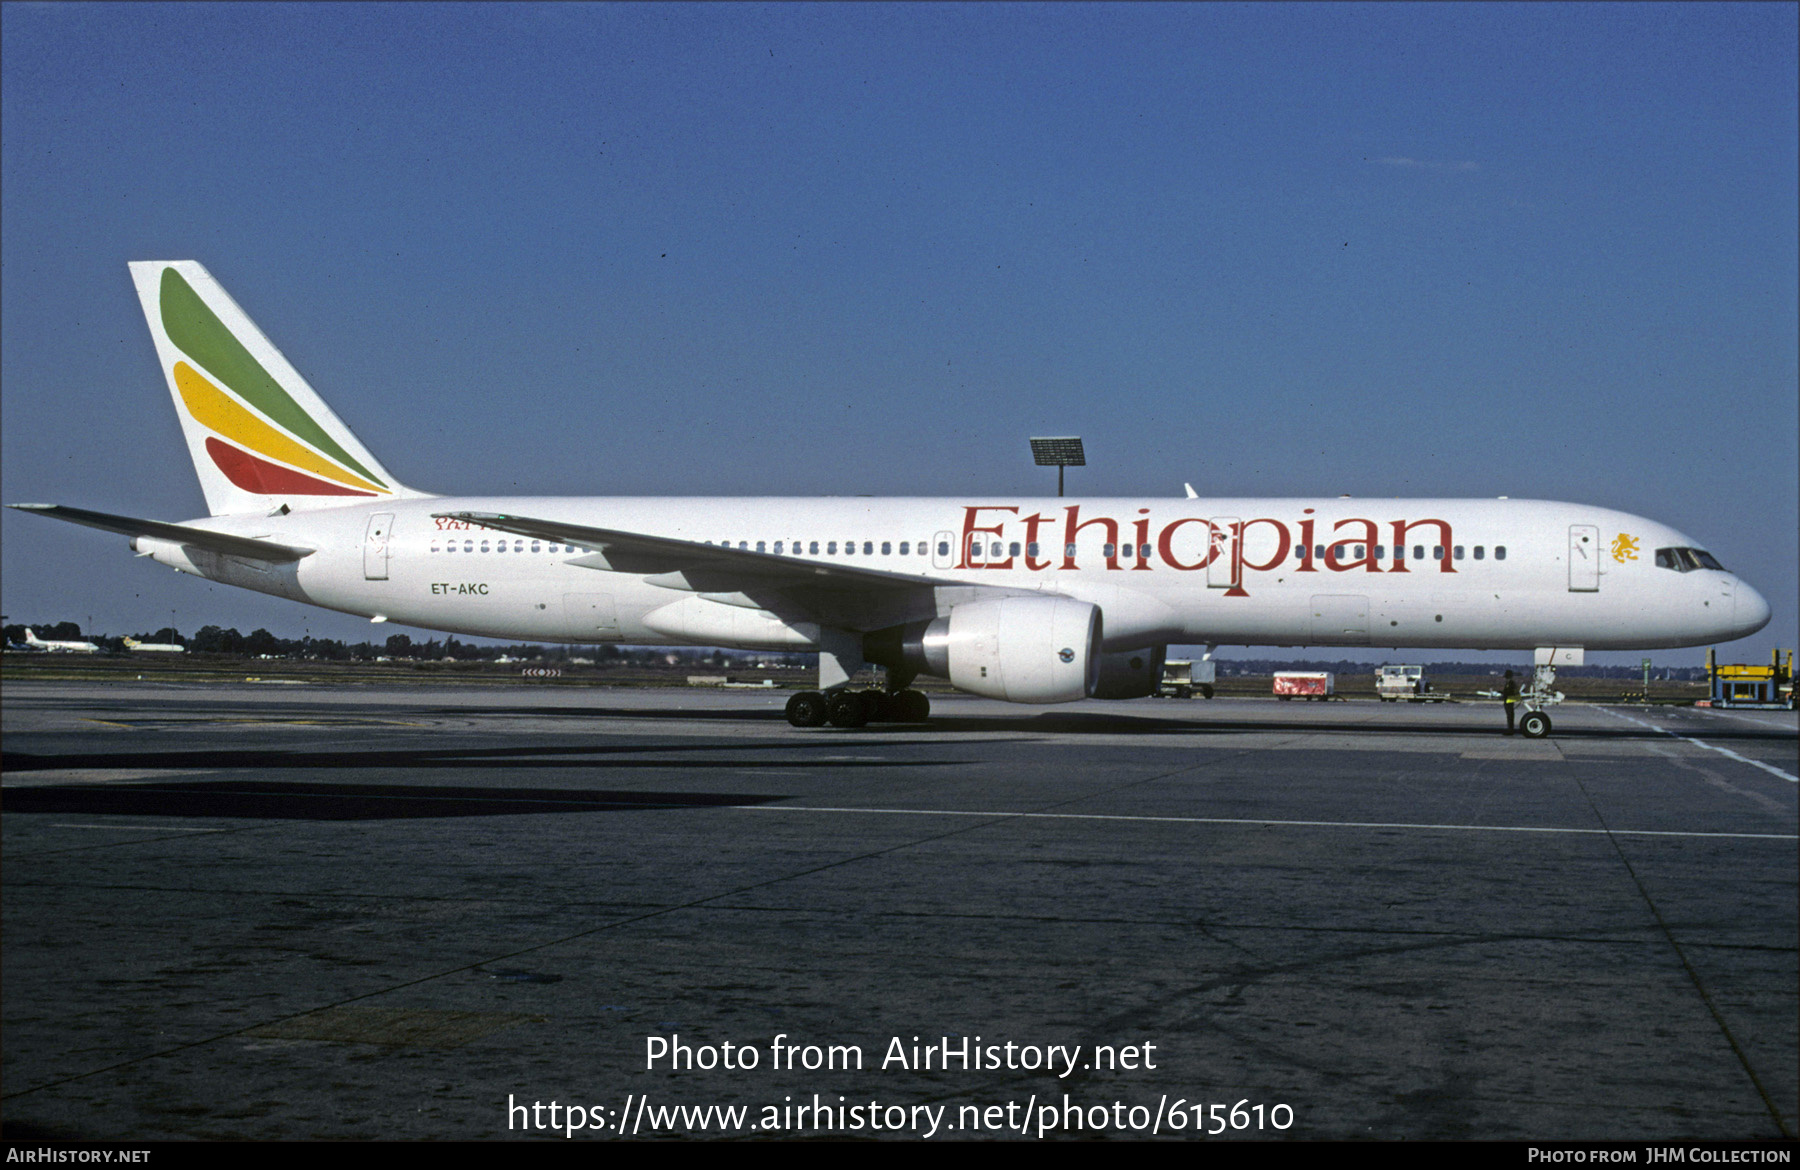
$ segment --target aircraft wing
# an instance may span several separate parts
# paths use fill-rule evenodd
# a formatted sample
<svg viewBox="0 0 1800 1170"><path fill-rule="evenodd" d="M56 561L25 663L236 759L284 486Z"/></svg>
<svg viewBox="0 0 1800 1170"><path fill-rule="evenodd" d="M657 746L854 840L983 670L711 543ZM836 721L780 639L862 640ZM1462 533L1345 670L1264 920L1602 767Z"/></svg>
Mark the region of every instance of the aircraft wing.
<svg viewBox="0 0 1800 1170"><path fill-rule="evenodd" d="M496 513L459 512L435 514L497 530L593 550L592 554L568 562L580 566L642 576L649 583L700 594L741 594L776 612L793 613L796 607L814 620L852 628L869 629L936 614L936 595L945 590L989 596L1034 591L970 584L943 578L845 565L545 519Z"/></svg>
<svg viewBox="0 0 1800 1170"><path fill-rule="evenodd" d="M16 509L135 537L140 536L180 543L236 557L278 563L296 561L316 551L265 540L238 536L176 524L121 516L65 506L45 504L16 504L8 506Z"/></svg>

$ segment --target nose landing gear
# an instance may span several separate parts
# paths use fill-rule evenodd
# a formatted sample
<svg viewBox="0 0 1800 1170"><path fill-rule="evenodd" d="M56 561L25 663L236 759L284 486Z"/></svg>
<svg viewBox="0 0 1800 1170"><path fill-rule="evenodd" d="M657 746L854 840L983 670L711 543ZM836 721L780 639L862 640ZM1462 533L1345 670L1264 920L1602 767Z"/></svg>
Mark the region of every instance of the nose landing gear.
<svg viewBox="0 0 1800 1170"><path fill-rule="evenodd" d="M1542 738L1548 735L1552 726L1552 720L1542 707L1561 702L1564 697L1563 693L1553 689L1556 673L1553 665L1540 664L1535 666L1530 684L1521 692L1520 699L1525 711L1519 722L1520 733L1528 738Z"/></svg>
<svg viewBox="0 0 1800 1170"><path fill-rule="evenodd" d="M1542 711L1529 711L1520 719L1519 728L1521 734L1529 738L1541 738L1547 735L1551 728L1551 721L1548 715Z"/></svg>

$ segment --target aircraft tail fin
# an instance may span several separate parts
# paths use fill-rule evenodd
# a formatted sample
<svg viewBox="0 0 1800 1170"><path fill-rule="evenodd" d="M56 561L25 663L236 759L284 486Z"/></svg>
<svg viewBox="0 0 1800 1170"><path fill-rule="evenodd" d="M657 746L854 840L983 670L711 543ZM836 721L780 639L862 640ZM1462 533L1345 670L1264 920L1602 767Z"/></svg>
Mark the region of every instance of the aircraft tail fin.
<svg viewBox="0 0 1800 1170"><path fill-rule="evenodd" d="M373 500L427 496L402 486L357 439L202 265L191 261L134 261L129 266L210 512L214 515L323 508Z"/></svg>

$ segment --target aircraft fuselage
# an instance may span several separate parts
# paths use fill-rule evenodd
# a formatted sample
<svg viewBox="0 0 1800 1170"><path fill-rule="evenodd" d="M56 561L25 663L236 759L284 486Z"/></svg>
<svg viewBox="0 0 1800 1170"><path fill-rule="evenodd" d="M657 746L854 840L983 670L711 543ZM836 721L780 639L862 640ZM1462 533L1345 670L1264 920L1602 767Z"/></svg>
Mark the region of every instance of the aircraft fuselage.
<svg viewBox="0 0 1800 1170"><path fill-rule="evenodd" d="M497 531L446 513L512 513L765 553L795 561L917 575L940 583L887 610L875 605L832 625L864 631L945 614L974 587L1074 598L1100 607L1108 652L1164 643L1526 649L1549 646L1645 650L1740 638L1767 621L1767 602L1731 573L1658 552L1695 549L1697 542L1658 522L1603 508L1533 500L1403 499L1261 499L599 498L438 498L390 500L265 517L210 517L189 525L315 549L296 563L275 566L140 537L136 547L182 571L348 613L467 635L578 643L721 644L760 648L816 649L817 629L752 587L709 593L703 584L596 566L589 549Z"/></svg>

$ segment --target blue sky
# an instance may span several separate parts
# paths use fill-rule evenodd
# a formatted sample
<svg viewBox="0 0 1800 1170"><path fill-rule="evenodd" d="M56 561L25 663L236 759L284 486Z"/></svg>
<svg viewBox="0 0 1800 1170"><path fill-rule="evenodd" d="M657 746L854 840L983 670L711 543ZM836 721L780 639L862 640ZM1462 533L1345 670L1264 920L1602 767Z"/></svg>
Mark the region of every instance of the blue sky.
<svg viewBox="0 0 1800 1170"><path fill-rule="evenodd" d="M5 3L0 48L0 495L174 519L205 511L125 270L127 260L193 258L204 263L396 475L431 491L554 494L940 494L1053 492L1024 444L1029 434L1083 434L1091 465L1068 476L1071 495L1289 495L1504 495L1585 501L1654 517L1689 532L1771 598L1777 617L1739 656L1795 644L1800 483L1800 133L1794 4L1622 5L106 5ZM10 513L0 518L5 613L15 622L70 617L112 631L206 622L362 640L367 623L172 575L104 535ZM1699 663L1700 649L1656 653L1659 663Z"/></svg>

